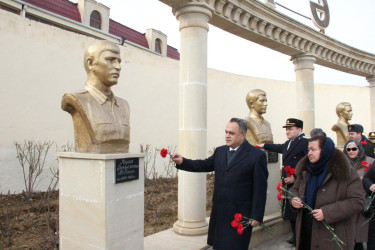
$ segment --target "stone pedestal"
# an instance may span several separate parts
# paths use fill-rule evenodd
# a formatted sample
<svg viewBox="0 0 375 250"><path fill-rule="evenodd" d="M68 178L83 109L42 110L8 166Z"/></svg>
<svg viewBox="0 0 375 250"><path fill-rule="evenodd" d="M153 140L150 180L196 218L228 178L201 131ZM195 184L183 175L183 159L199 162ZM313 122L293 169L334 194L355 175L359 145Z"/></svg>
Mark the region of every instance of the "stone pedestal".
<svg viewBox="0 0 375 250"><path fill-rule="evenodd" d="M280 203L277 199L277 195L278 193L277 189L277 185L280 181L281 183L280 174L280 161L276 163L268 163L268 173L269 171L268 181L267 196L265 212L265 216L276 213L281 211L280 208Z"/></svg>
<svg viewBox="0 0 375 250"><path fill-rule="evenodd" d="M297 110L297 118L303 120L304 124L304 132L308 135L311 130L315 127L315 118L314 95L314 64L316 60L315 57L307 55L302 54L291 58L295 66L296 79L297 87L297 100L296 104Z"/></svg>
<svg viewBox="0 0 375 250"><path fill-rule="evenodd" d="M204 2L194 1L186 1L180 6L176 6L173 10L176 17L180 23L180 35L181 39L180 54L179 120L179 152L185 157L193 159L199 159L206 158L207 154L207 55L207 42L208 22L212 15L211 11ZM208 229L208 224L206 220L206 174L189 173L184 171L179 171L178 176L178 220L173 227L175 232L185 235L198 235L207 233Z"/></svg>
<svg viewBox="0 0 375 250"><path fill-rule="evenodd" d="M56 153L59 157L59 177L60 175L59 198L60 249L143 249L144 215L144 179L143 154L95 154L64 152ZM116 159L125 159L130 160L130 158L139 159L139 179L115 184L115 163Z"/></svg>

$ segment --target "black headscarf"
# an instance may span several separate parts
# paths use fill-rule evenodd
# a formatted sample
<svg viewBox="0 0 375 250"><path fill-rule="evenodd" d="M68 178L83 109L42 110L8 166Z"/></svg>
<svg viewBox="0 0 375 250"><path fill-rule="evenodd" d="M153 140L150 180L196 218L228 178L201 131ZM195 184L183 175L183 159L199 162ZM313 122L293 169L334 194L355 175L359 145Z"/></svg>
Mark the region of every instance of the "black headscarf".
<svg viewBox="0 0 375 250"><path fill-rule="evenodd" d="M355 166L358 162L362 162L364 160L365 154L364 150L360 142L352 140L350 140L345 144L344 149L344 154L346 155L350 162L352 167L356 167ZM350 156L348 154L347 150L346 150L349 144L350 144L354 143L358 149L360 151L355 159L350 158Z"/></svg>
<svg viewBox="0 0 375 250"><path fill-rule="evenodd" d="M309 160L306 165L306 169L308 172L308 179L306 189L305 198L305 202L312 208L314 208L316 197L317 192L319 188L322 184L326 177L328 173L328 166L331 159L334 153L335 149L335 145L330 137L326 137L324 145L319 159L316 163L311 163Z"/></svg>

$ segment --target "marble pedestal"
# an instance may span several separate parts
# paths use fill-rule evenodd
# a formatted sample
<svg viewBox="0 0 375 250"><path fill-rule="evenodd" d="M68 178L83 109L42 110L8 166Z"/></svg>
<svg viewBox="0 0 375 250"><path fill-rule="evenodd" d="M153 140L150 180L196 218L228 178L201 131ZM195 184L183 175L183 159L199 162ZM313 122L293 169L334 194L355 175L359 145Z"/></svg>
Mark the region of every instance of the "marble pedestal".
<svg viewBox="0 0 375 250"><path fill-rule="evenodd" d="M280 174L280 160L279 162L273 163L268 163L268 173L269 171L268 181L267 196L265 212L265 216L276 213L281 211L280 208L280 203L277 199L277 195L278 193L277 189L277 185L280 181L281 183Z"/></svg>
<svg viewBox="0 0 375 250"><path fill-rule="evenodd" d="M144 181L143 154L95 154L64 152L57 153L59 160L60 189L59 198L60 249L143 249L144 223ZM139 179L131 181L115 184L115 159L139 158Z"/></svg>

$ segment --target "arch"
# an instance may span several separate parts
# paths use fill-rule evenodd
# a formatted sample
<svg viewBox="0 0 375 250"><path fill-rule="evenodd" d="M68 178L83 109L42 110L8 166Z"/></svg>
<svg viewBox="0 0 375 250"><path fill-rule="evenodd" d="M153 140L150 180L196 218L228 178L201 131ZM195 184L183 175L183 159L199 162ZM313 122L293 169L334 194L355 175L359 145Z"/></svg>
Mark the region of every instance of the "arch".
<svg viewBox="0 0 375 250"><path fill-rule="evenodd" d="M162 52L162 48L161 50L162 46L162 41L158 38L156 39L155 40L155 52L161 54Z"/></svg>
<svg viewBox="0 0 375 250"><path fill-rule="evenodd" d="M90 26L96 28L100 30L101 28L102 23L101 16L100 12L96 10L95 10L91 12L90 17Z"/></svg>

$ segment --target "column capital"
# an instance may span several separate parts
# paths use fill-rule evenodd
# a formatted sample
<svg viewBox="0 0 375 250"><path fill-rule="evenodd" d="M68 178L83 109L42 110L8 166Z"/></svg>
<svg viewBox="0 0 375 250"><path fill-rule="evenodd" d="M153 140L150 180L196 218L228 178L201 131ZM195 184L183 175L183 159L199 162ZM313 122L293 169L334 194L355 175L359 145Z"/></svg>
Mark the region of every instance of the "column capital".
<svg viewBox="0 0 375 250"><path fill-rule="evenodd" d="M206 29L208 32L209 28L208 23L212 17L213 13L213 9L208 5L204 2L198 1L193 1L185 1L181 4L173 7L173 12L176 17L180 23L180 28L179 26L180 31L185 28L190 27L198 27Z"/></svg>
<svg viewBox="0 0 375 250"><path fill-rule="evenodd" d="M370 88L375 87L375 75L369 75L371 76L367 76L366 79L368 81L369 85Z"/></svg>
<svg viewBox="0 0 375 250"><path fill-rule="evenodd" d="M295 67L295 71L297 71L303 69L307 69L314 70L314 63L316 62L316 58L314 56L306 54L300 54L298 55L292 56L290 60L294 63Z"/></svg>

